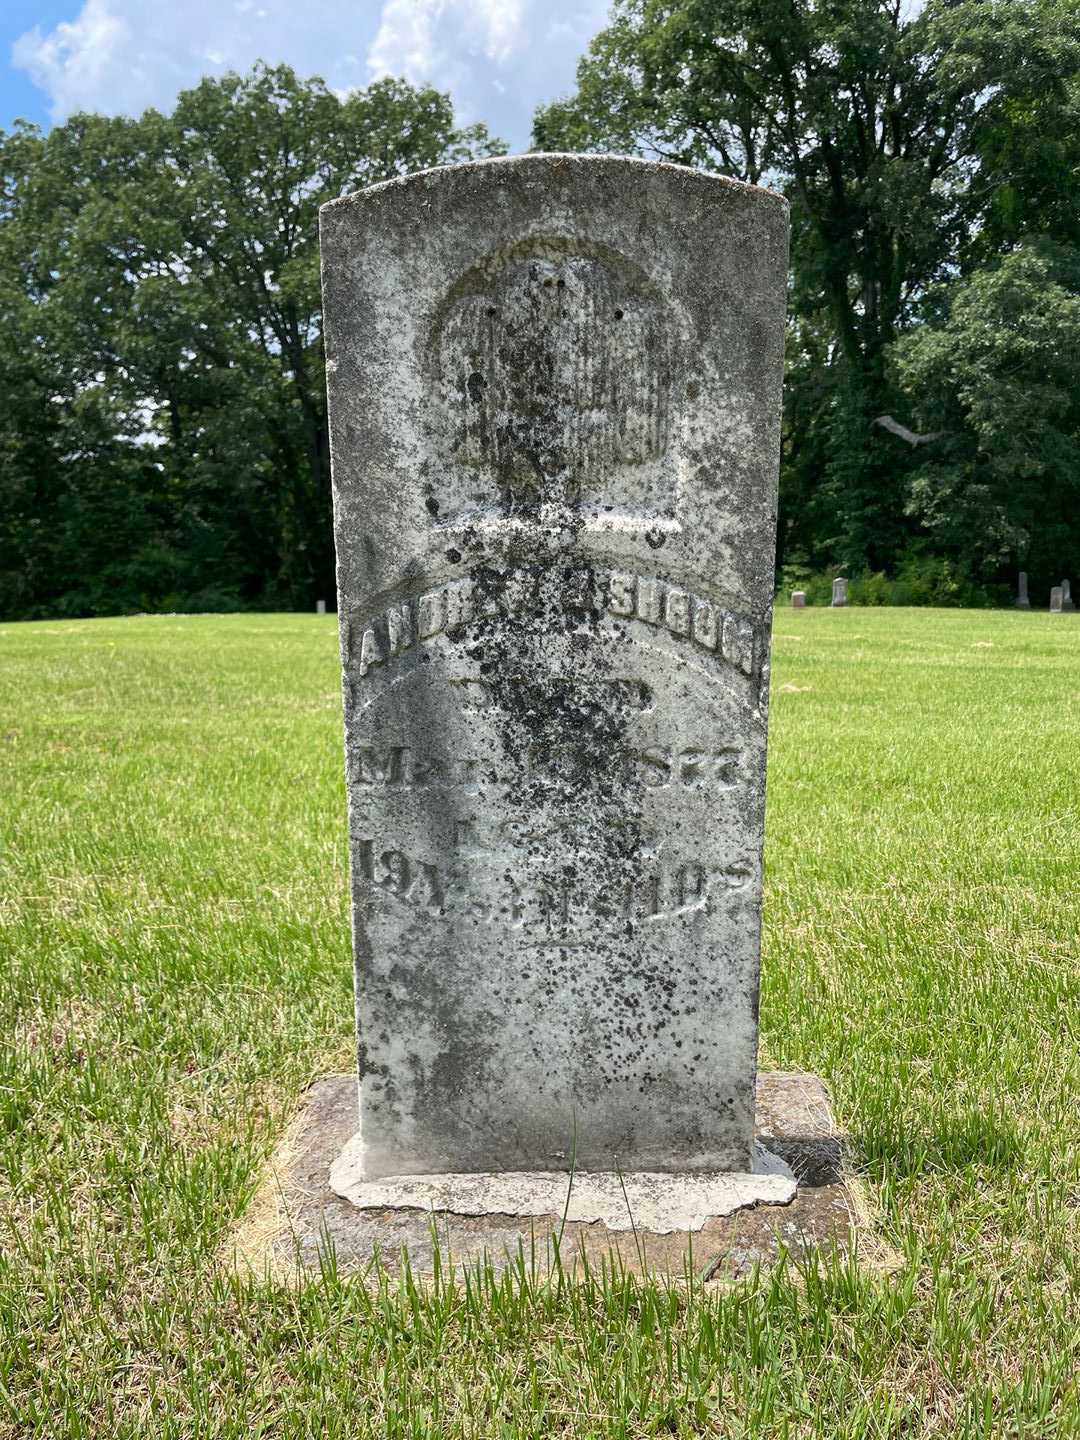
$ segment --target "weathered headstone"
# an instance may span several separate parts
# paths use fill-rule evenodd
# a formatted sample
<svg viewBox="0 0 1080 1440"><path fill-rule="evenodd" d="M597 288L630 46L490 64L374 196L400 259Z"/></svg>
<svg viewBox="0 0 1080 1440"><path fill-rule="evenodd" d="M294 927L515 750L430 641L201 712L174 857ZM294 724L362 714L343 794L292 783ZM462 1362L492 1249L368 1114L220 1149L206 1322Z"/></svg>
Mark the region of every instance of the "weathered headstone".
<svg viewBox="0 0 1080 1440"><path fill-rule="evenodd" d="M1063 609L1063 591L1061 586L1051 587L1049 609L1051 613L1061 613Z"/></svg>
<svg viewBox="0 0 1080 1440"><path fill-rule="evenodd" d="M573 1151L580 1170L749 1171L752 1145L768 682L787 229L786 204L772 193L678 167L610 157L529 156L442 169L383 184L323 208L321 221L346 741L361 1090L362 1175L565 1170Z"/></svg>
<svg viewBox="0 0 1080 1440"><path fill-rule="evenodd" d="M1062 611L1071 612L1075 610L1075 603L1071 596L1071 583L1069 579L1063 579L1061 582L1062 598Z"/></svg>
<svg viewBox="0 0 1080 1440"><path fill-rule="evenodd" d="M792 592L791 599L792 608L806 608L806 593L802 591L797 591Z"/></svg>
<svg viewBox="0 0 1080 1440"><path fill-rule="evenodd" d="M838 577L833 580L831 605L834 607L844 607L847 603L847 592L848 582L847 578L842 577Z"/></svg>
<svg viewBox="0 0 1080 1440"><path fill-rule="evenodd" d="M1018 594L1015 603L1016 608L1030 609L1030 601L1028 591L1028 579L1027 572L1020 571L1018 577Z"/></svg>
<svg viewBox="0 0 1080 1440"><path fill-rule="evenodd" d="M316 608L316 613L319 615L325 615L327 611L326 601L321 599L317 601Z"/></svg>

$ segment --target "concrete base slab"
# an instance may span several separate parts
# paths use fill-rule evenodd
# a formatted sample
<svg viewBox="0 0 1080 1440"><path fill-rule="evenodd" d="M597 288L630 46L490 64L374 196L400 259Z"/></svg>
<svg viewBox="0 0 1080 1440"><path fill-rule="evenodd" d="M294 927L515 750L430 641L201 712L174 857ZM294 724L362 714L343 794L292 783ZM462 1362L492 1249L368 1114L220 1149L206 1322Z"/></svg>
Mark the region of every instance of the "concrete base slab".
<svg viewBox="0 0 1080 1440"><path fill-rule="evenodd" d="M529 1263L547 1264L557 1246L563 1264L615 1254L629 1269L718 1278L743 1273L756 1264L770 1264L783 1248L798 1254L813 1247L849 1249L867 1228L857 1184L843 1169L843 1144L834 1126L827 1091L818 1076L796 1072L764 1072L758 1076L757 1125L759 1146L784 1163L780 1173L747 1176L679 1177L677 1189L671 1176L625 1176L629 1208L618 1177L575 1176L570 1212L563 1223L568 1176L538 1176L547 1188L519 1189L520 1177L404 1177L411 1186L422 1180L431 1188L404 1203L402 1189L360 1197L370 1202L363 1209L331 1188L331 1167L338 1188L358 1194L348 1159L358 1117L355 1075L331 1075L314 1082L305 1093L299 1113L274 1154L263 1181L227 1250L227 1260L283 1280L317 1271L328 1248L342 1273L361 1269L377 1256L392 1270L406 1248L414 1274L430 1273L436 1247L443 1263L466 1266L486 1257L498 1270L523 1251ZM758 1188L753 1197L744 1191L733 1209L731 1189L744 1182ZM504 1195L481 1187L495 1178L510 1184ZM460 1181L480 1182L471 1199ZM861 1248L879 1249L864 1232ZM377 1181L377 1188L401 1186L402 1182ZM478 1209L497 1201L504 1209ZM799 1181L794 1196L791 1172Z"/></svg>
<svg viewBox="0 0 1080 1440"><path fill-rule="evenodd" d="M793 1173L784 1162L760 1149L756 1173L676 1174L649 1172L576 1172L516 1172L399 1176L372 1181L364 1179L362 1143L359 1134L353 1136L330 1168L329 1183L334 1192L361 1210L410 1209L470 1216L560 1217L580 1224L602 1223L610 1230L643 1230L659 1234L699 1230L710 1216L725 1216L758 1203L788 1205L798 1189Z"/></svg>

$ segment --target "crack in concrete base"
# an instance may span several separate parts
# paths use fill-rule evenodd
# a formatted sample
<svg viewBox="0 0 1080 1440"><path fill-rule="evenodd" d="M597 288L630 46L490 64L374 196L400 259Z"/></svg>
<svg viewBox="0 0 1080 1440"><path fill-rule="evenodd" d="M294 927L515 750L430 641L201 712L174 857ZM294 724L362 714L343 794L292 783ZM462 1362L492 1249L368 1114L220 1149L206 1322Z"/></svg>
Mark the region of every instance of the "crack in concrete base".
<svg viewBox="0 0 1080 1440"><path fill-rule="evenodd" d="M789 1205L798 1187L793 1172L782 1160L757 1146L754 1173L677 1174L654 1172L576 1172L572 1179L568 1172L510 1172L397 1176L365 1181L361 1137L354 1134L331 1167L329 1181L334 1192L361 1210L408 1209L472 1216L564 1217L568 1222L601 1223L615 1232L641 1229L658 1234L700 1230L709 1217L726 1216L755 1204Z"/></svg>

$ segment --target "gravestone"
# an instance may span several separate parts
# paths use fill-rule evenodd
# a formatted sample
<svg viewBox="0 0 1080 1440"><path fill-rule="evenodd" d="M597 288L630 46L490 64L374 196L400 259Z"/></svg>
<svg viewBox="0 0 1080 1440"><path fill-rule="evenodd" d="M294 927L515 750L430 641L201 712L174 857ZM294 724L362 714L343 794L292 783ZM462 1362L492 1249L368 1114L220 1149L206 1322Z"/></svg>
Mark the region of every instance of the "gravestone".
<svg viewBox="0 0 1080 1440"><path fill-rule="evenodd" d="M769 192L671 165L609 157L531 155L440 169L376 186L323 208L321 230L346 742L361 1111L355 1163L362 1178L556 1170L694 1172L752 1169L767 704L787 239L786 203Z"/></svg>
<svg viewBox="0 0 1080 1440"><path fill-rule="evenodd" d="M1071 612L1075 610L1075 603L1072 599L1071 594L1071 583L1069 579L1063 579L1061 582L1062 598L1062 611Z"/></svg>
<svg viewBox="0 0 1080 1440"><path fill-rule="evenodd" d="M1051 613L1061 613L1063 609L1063 591L1061 586L1051 587L1049 609Z"/></svg>
<svg viewBox="0 0 1080 1440"><path fill-rule="evenodd" d="M842 576L834 579L832 587L832 596L831 605L834 607L844 607L847 603L847 594L848 580Z"/></svg>
<svg viewBox="0 0 1080 1440"><path fill-rule="evenodd" d="M325 615L327 611L326 601L321 599L317 601L316 612L319 615Z"/></svg>
<svg viewBox="0 0 1080 1440"><path fill-rule="evenodd" d="M1018 594L1015 603L1016 608L1030 609L1030 601L1028 591L1028 579L1027 572L1020 571L1018 577Z"/></svg>
<svg viewBox="0 0 1080 1440"><path fill-rule="evenodd" d="M791 603L793 608L806 608L806 593L802 591L793 591L791 597Z"/></svg>

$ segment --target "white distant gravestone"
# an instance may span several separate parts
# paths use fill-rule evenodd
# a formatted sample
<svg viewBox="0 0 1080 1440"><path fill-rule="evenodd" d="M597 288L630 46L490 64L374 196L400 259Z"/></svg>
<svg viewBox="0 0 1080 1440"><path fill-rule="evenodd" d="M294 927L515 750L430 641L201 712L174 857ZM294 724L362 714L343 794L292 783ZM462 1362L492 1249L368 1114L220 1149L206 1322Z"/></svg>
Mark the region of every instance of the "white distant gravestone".
<svg viewBox="0 0 1080 1440"><path fill-rule="evenodd" d="M1062 587L1060 585L1051 588L1050 595L1049 609L1051 613L1062 613L1064 596Z"/></svg>
<svg viewBox="0 0 1080 1440"><path fill-rule="evenodd" d="M580 1171L750 1172L752 1164L768 680L787 247L787 205L775 194L679 167L619 158L534 155L445 168L374 187L323 207L321 226L346 746L360 1081L360 1126L351 1179L565 1171L573 1156Z"/></svg>
<svg viewBox="0 0 1080 1440"><path fill-rule="evenodd" d="M1075 603L1071 596L1071 583L1069 579L1063 579L1061 582L1062 600L1062 610L1066 612L1071 612L1075 610Z"/></svg>
<svg viewBox="0 0 1080 1440"><path fill-rule="evenodd" d="M844 607L847 603L847 592L848 582L847 578L841 577L833 579L832 590L832 598L831 603L832 607Z"/></svg>

